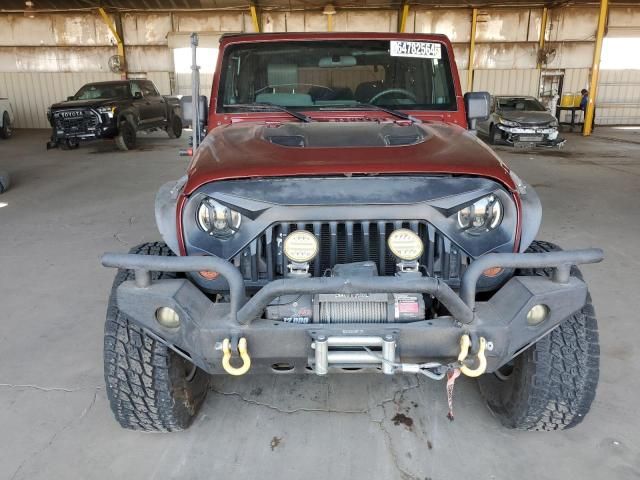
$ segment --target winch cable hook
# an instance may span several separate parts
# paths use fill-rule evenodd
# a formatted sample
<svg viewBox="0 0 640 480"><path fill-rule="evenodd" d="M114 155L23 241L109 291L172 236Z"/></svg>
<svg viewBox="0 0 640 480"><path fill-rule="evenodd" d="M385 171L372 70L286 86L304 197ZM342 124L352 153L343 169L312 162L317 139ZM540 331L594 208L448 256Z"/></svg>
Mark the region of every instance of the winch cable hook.
<svg viewBox="0 0 640 480"><path fill-rule="evenodd" d="M224 370L229 374L235 376L239 376L243 375L249 371L251 364L251 359L248 352L247 345L247 341L245 337L239 338L237 350L240 357L243 363L240 367L235 367L230 364L231 356L231 342L229 338L225 338L222 343L222 349L223 353L222 364Z"/></svg>

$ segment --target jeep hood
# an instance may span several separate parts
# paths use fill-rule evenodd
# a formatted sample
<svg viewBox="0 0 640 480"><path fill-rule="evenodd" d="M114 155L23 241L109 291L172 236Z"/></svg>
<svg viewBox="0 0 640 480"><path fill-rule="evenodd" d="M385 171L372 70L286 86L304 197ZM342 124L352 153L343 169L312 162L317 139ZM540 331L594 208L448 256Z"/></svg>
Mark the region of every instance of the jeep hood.
<svg viewBox="0 0 640 480"><path fill-rule="evenodd" d="M239 178L368 174L447 174L474 175L496 179L510 189L515 188L508 169L489 147L472 134L459 126L435 122L416 124L406 121L320 121L307 123L295 122L274 123L240 122L219 127L211 131L197 150L189 168L189 177L183 192L188 195L206 182Z"/></svg>

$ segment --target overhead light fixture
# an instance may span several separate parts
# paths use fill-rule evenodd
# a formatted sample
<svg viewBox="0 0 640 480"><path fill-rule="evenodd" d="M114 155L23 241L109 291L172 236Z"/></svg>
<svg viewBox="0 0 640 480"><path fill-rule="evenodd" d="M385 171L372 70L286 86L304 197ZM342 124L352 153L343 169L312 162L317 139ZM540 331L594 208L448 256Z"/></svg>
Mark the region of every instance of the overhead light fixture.
<svg viewBox="0 0 640 480"><path fill-rule="evenodd" d="M325 15L334 15L337 13L335 7L333 6L334 5L330 3L326 5L325 6L322 13Z"/></svg>
<svg viewBox="0 0 640 480"><path fill-rule="evenodd" d="M34 18L36 15L34 2L30 0L26 0L28 1L25 1L25 7L24 16L28 18Z"/></svg>

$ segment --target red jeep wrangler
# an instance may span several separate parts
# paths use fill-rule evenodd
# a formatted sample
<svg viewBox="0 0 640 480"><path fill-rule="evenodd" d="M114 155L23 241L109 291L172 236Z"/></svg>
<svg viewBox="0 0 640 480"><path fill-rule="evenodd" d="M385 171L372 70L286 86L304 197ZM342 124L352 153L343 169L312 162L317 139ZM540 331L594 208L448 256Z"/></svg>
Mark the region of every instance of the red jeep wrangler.
<svg viewBox="0 0 640 480"><path fill-rule="evenodd" d="M105 254L101 262L118 269L107 311L104 354L106 387L114 414L124 428L170 432L188 427L206 395L210 376L279 372L327 374L346 370L377 371L388 375L412 373L452 383L459 374L476 377L490 407L507 427L531 430L556 430L578 425L591 406L598 380L599 354L597 326L587 287L575 265L601 261L602 250L563 251L549 243L534 240L541 221L541 204L534 190L520 179L474 134L475 123L489 115L489 95L483 92L462 94L451 43L441 35L335 33L327 34L247 34L223 36L211 96L208 134L196 151L186 176L161 188L156 199L156 220L163 242L141 245L127 254Z"/></svg>

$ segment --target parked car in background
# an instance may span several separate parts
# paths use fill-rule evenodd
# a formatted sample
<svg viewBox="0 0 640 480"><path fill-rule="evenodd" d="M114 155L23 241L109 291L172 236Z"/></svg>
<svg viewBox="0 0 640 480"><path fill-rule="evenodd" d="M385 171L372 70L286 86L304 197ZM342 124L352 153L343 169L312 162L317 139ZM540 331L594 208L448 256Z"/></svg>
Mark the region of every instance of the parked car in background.
<svg viewBox="0 0 640 480"><path fill-rule="evenodd" d="M65 101L52 105L47 113L52 129L52 136L46 148L57 148L70 149L79 147L80 141L104 138L114 138L118 149L125 151L136 147L137 132L144 131L165 130L171 138L179 138L182 132L182 116L179 100L175 97L161 96L151 80L124 80L85 84L76 94Z"/></svg>
<svg viewBox="0 0 640 480"><path fill-rule="evenodd" d="M6 139L12 137L12 125L14 121L14 117L10 101L6 98L0 98L0 138Z"/></svg>
<svg viewBox="0 0 640 480"><path fill-rule="evenodd" d="M533 146L558 147L564 144L565 140L559 136L557 119L534 97L526 96L492 96L491 114L486 121L478 122L477 129L480 134L486 136L490 144L505 144L524 147Z"/></svg>

